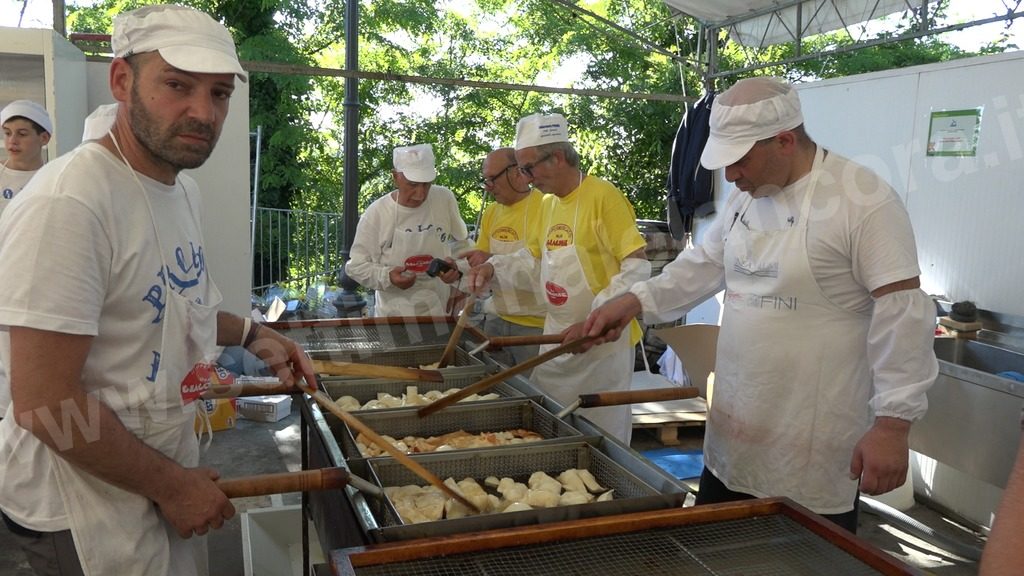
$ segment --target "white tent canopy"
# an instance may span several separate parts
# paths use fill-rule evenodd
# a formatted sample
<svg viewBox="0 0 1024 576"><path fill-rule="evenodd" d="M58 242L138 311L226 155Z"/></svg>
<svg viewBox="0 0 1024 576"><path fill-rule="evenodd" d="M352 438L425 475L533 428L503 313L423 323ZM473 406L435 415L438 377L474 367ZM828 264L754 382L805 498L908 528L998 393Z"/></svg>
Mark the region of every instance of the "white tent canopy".
<svg viewBox="0 0 1024 576"><path fill-rule="evenodd" d="M727 27L733 41L748 47L760 47L792 41L796 39L820 33L828 32L905 10L919 8L920 2L911 3L906 0L665 0L666 6L693 17L710 27Z"/></svg>

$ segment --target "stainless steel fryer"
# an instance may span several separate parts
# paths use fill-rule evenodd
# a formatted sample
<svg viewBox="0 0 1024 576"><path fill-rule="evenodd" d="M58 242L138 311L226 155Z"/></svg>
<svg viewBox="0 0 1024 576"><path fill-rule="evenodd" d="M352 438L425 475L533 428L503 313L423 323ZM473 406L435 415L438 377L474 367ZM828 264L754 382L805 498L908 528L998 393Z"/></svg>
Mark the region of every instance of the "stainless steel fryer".
<svg viewBox="0 0 1024 576"><path fill-rule="evenodd" d="M446 347L442 346L414 346L381 350L354 350L350 349L321 351L308 353L310 357L317 360L341 361L375 365L414 368L437 362ZM473 374L480 378L489 370L485 363L469 354L461 347L456 347L454 361L448 366L442 369L442 374Z"/></svg>
<svg viewBox="0 0 1024 576"><path fill-rule="evenodd" d="M686 493L682 486L679 492L660 492L622 465L614 461L588 442L539 445L521 445L483 450L473 450L414 455L414 459L439 477L460 480L469 476L482 484L487 476L509 477L525 484L532 472L543 471L554 478L569 468L588 469L604 489L613 489L615 499L610 501L506 513L490 514L405 525L387 497L366 500L370 514L361 516L367 533L374 541L385 542L461 533L606 515L682 506ZM423 485L422 480L391 458L373 458L365 461L367 470L364 477L383 487L413 484Z"/></svg>
<svg viewBox="0 0 1024 576"><path fill-rule="evenodd" d="M320 379L320 384L327 395L336 400L346 395L354 397L362 404L377 398L378 393L385 393L398 397L405 393L408 386L416 386L420 393L432 390L444 391L453 388L464 388L478 381L482 377L474 372L461 372L451 373L446 369L442 372L445 382L417 382L401 380L373 379L348 379L344 377L329 377ZM524 394L514 387L506 383L500 383L487 392L492 392L503 398L524 397ZM370 412L370 410L359 410L354 412L360 416Z"/></svg>
<svg viewBox="0 0 1024 576"><path fill-rule="evenodd" d="M424 437L441 435L461 430L471 434L522 429L536 432L546 440L559 439L581 439L583 434L530 399L522 398L475 403L462 403L425 418L420 418L413 409L367 410L358 412L358 419L378 433L400 439L409 436ZM331 414L326 414L325 418L347 459L363 458L356 445L356 436L350 428ZM528 444L532 446L540 445L536 441ZM491 449L496 447L492 446L478 449Z"/></svg>
<svg viewBox="0 0 1024 576"><path fill-rule="evenodd" d="M494 576L706 576L710 575L805 576L866 576L875 575L908 576L918 572L784 498L754 500L665 511L649 512L471 534L334 551L330 556L335 575L342 576L445 576Z"/></svg>
<svg viewBox="0 0 1024 576"><path fill-rule="evenodd" d="M444 346L450 335L453 325L441 322L391 322L386 319L365 319L358 321L318 321L306 322L296 327L283 326L280 330L302 345L308 353L341 350L364 351L387 350L397 348L439 345Z"/></svg>

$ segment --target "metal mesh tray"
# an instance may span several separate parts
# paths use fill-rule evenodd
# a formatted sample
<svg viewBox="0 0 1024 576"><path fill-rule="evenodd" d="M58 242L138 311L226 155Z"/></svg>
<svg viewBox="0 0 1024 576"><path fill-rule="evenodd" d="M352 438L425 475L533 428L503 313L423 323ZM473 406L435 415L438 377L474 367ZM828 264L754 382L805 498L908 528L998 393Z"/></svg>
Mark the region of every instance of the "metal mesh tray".
<svg viewBox="0 0 1024 576"><path fill-rule="evenodd" d="M452 324L438 322L434 323L429 322L381 323L365 322L328 325L311 324L293 328L283 328L279 331L286 332L288 336L300 343L308 352L337 351L345 350L354 352L384 350L414 346L446 345L452 329Z"/></svg>
<svg viewBox="0 0 1024 576"><path fill-rule="evenodd" d="M446 346L440 346L422 346L381 350L337 350L313 352L309 354L311 358L319 360L326 360L411 368L438 362ZM456 347L453 362L441 370L445 373L452 372L470 372L482 374L488 370L484 362L470 355L460 347Z"/></svg>
<svg viewBox="0 0 1024 576"><path fill-rule="evenodd" d="M415 524L404 524L388 498L380 498L367 501L379 526L369 528L367 533L378 542L404 540L574 519L629 512L682 506L686 493L662 494L587 442L538 445L521 445L483 450L473 450L416 455L410 456L441 479L452 477L458 480L470 477L481 483L487 476L510 477L525 484L532 473L542 470L554 478L569 468L588 469L604 489L614 489L615 500L542 509L480 515ZM373 481L384 487L414 484L423 486L425 482L402 465L389 458L366 459L367 471Z"/></svg>
<svg viewBox="0 0 1024 576"><path fill-rule="evenodd" d="M337 574L348 576L442 576L446 575L475 576L493 575L510 576L704 576L708 575L811 576L909 575L918 573L895 559L784 500L766 499L729 504L645 513L550 525L528 529L502 530L443 540L439 539L342 550L331 555Z"/></svg>
<svg viewBox="0 0 1024 576"><path fill-rule="evenodd" d="M452 388L464 388L477 382L483 377L482 373L459 373L453 374L444 369L444 382L417 382L401 380L369 379L321 378L320 384L325 393L334 400L346 395L354 397L362 404L377 398L379 392L386 393L399 397L406 392L408 386L415 385L421 394L433 390L445 391ZM503 398L522 398L526 396L516 388L505 382L500 382L485 392L494 393ZM353 411L361 416L370 412L370 409ZM410 408L394 409L408 411Z"/></svg>
<svg viewBox="0 0 1024 576"><path fill-rule="evenodd" d="M422 437L437 436L461 430L471 434L523 429L539 433L545 440L559 438L582 438L583 434L530 399L511 399L480 403L458 404L436 413L425 419L410 410L360 411L359 419L377 433L399 439L409 436ZM346 458L363 458L356 445L356 432L335 418L327 421ZM533 441L530 446L539 446Z"/></svg>

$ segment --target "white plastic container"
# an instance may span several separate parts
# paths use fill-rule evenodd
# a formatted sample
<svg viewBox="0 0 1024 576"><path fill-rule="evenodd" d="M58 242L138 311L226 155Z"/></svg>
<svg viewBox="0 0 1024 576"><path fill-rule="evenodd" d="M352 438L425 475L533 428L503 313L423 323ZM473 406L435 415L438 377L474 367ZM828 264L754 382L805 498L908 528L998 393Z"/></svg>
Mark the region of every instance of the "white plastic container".
<svg viewBox="0 0 1024 576"><path fill-rule="evenodd" d="M245 576L302 576L301 511L300 505L286 506L252 509L242 514L241 522L244 571ZM325 562L314 526L309 526L310 566Z"/></svg>

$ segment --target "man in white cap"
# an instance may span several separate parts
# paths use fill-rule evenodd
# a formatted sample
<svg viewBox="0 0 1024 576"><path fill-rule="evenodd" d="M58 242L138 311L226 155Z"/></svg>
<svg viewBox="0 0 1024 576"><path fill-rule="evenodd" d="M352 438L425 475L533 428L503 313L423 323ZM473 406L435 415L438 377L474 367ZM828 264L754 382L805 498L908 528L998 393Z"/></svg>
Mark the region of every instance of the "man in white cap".
<svg viewBox="0 0 1024 576"><path fill-rule="evenodd" d="M180 171L201 166L215 148L237 79L246 81L229 32L205 13L179 6L150 5L115 17L109 88L119 104L115 124L103 138L85 143L43 167L9 208L0 228L0 327L0 360L9 367L11 402L0 425L0 508L37 574L202 574L206 572L205 538L199 538L235 514L231 503L216 484L217 471L198 467L198 448L193 429L196 396L203 391L186 378L198 363L213 363L221 346L242 344L269 364L283 383L316 385L310 362L299 345L272 330L215 308L222 299L206 268L200 218L201 200L195 181Z"/></svg>
<svg viewBox="0 0 1024 576"><path fill-rule="evenodd" d="M50 141L53 130L52 121L46 109L37 103L29 100L16 100L4 107L0 112L0 123L2 127L7 158L0 168L0 214L4 211L7 205L25 186L32 177L44 164L43 150Z"/></svg>
<svg viewBox="0 0 1024 576"><path fill-rule="evenodd" d="M365 287L376 291L374 316L444 316L451 313L452 285L462 278L452 256L470 247L467 228L460 215L457 200L448 188L432 184L437 175L433 150L429 143L394 148L392 174L396 189L373 202L360 217L346 270L347 275ZM437 257L450 264L450 269L432 277L427 274L429 264Z"/></svg>
<svg viewBox="0 0 1024 576"><path fill-rule="evenodd" d="M474 250L461 254L471 266L478 266L494 255L505 255L531 249L539 253L541 230L541 209L543 193L530 187L524 174L518 171L514 148L506 147L491 151L483 161L481 182L485 190L491 193L495 202L488 206L481 218L479 236ZM538 286L537 274L525 270L518 277L499 279L509 281L508 285L496 281L492 287L492 296L484 301L483 331L489 336L496 337L532 336L542 334L546 312L546 303ZM492 358L508 365L517 364L537 355L539 346L535 345L507 347L491 353Z"/></svg>
<svg viewBox="0 0 1024 576"><path fill-rule="evenodd" d="M625 291L634 283L650 277L650 265L645 256L646 242L637 229L634 208L619 189L610 183L581 171L579 155L569 141L566 119L560 114L533 114L519 120L515 145L518 169L533 186L546 193L541 211L541 232L543 241L531 250L493 258L471 271L470 288L478 291L494 277L503 282L533 267L540 268L538 290L546 299L545 334L562 334L565 342L583 337L583 324L591 310ZM585 354L560 356L537 367L530 380L564 406L571 404L584 392L629 390L634 363L634 347L641 334L639 325L633 320L629 337L593 348ZM585 416L615 438L628 445L631 437L631 411L628 405L587 410Z"/></svg>
<svg viewBox="0 0 1024 576"><path fill-rule="evenodd" d="M908 215L894 190L871 171L819 146L806 134L797 90L776 78L743 79L716 98L710 117L710 138L700 159L707 169L724 169L725 178L737 186L698 247L683 252L656 277L633 286L628 293L597 309L587 321L587 334L599 334L610 327L613 339L625 323L639 314L656 323L674 318L725 287L724 311L717 349L715 392L708 418L698 504L754 497L786 496L852 531L856 531L858 490L877 495L902 485L908 470L908 429L927 410L926 392L938 375L933 351L934 305L920 287L915 242Z"/></svg>

